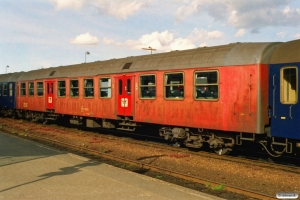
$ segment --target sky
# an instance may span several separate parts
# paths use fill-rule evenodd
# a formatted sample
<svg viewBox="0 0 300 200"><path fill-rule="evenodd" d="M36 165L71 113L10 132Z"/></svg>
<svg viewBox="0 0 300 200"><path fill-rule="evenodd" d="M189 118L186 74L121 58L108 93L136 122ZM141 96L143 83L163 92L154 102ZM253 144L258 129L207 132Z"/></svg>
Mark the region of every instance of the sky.
<svg viewBox="0 0 300 200"><path fill-rule="evenodd" d="M152 0L0 0L0 74L54 67L117 58L150 54L150 51L141 49L150 47L156 49L155 54L175 50L181 50L207 46L215 46L238 42L282 42L300 39L300 0L294 0ZM87 50L91 54L86 54Z"/></svg>

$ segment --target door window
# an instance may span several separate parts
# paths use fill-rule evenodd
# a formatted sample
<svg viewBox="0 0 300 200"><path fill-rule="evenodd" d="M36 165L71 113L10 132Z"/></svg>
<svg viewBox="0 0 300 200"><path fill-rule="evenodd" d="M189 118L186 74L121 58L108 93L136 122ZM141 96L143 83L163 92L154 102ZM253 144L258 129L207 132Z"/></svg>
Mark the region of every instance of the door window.
<svg viewBox="0 0 300 200"><path fill-rule="evenodd" d="M281 77L281 82L280 86L281 88L280 97L281 103L286 104L296 104L298 100L298 89L297 87L298 83L297 68L295 67L284 67L286 68L282 68L280 73Z"/></svg>
<svg viewBox="0 0 300 200"><path fill-rule="evenodd" d="M13 96L13 84L11 82L9 85L9 96Z"/></svg>
<svg viewBox="0 0 300 200"><path fill-rule="evenodd" d="M126 85L127 94L130 95L131 91L131 80L129 79L127 79L127 87Z"/></svg>
<svg viewBox="0 0 300 200"><path fill-rule="evenodd" d="M122 95L122 88L123 90L122 85L122 80L119 80L119 95Z"/></svg>
<svg viewBox="0 0 300 200"><path fill-rule="evenodd" d="M48 83L47 86L47 94L53 94L53 83Z"/></svg>

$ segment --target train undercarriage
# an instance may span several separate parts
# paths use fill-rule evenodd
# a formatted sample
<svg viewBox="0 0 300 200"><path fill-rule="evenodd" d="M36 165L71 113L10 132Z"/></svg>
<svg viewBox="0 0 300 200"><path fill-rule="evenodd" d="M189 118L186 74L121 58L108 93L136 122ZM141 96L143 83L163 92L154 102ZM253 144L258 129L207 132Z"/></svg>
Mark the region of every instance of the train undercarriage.
<svg viewBox="0 0 300 200"><path fill-rule="evenodd" d="M263 150L273 157L279 157L286 153L296 155L300 155L300 141L284 138L276 138L270 136L270 128L266 128L266 134L238 133L204 129L187 128L181 127L162 126L156 125L158 128L159 136L170 142L179 146L183 145L189 148L201 149L205 145L212 149L216 153L220 155L225 155L230 153L235 147L242 146L246 144L250 145L254 143L259 144ZM50 121L63 124L66 123L83 126L91 128L98 128L115 129L133 132L138 128L142 128L144 126L149 126L149 124L140 123L134 122L133 118L118 116L117 120L105 119L89 118L78 116L72 116L57 114L50 110L47 112L38 112L22 110L2 109L0 113L3 117L24 118L33 122L40 122L44 124Z"/></svg>

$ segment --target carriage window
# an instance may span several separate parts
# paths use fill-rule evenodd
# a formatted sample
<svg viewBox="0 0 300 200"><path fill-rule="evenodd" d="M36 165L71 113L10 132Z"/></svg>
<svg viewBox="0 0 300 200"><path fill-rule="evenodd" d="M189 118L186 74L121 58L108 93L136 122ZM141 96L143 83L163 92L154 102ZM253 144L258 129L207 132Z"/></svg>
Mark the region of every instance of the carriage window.
<svg viewBox="0 0 300 200"><path fill-rule="evenodd" d="M28 96L33 96L34 94L34 83L33 82L29 82L28 85Z"/></svg>
<svg viewBox="0 0 300 200"><path fill-rule="evenodd" d="M0 82L0 96L2 96L2 84Z"/></svg>
<svg viewBox="0 0 300 200"><path fill-rule="evenodd" d="M171 74L165 74L164 87L165 85L165 98L172 99L183 99L184 95L184 77L183 73L175 73Z"/></svg>
<svg viewBox="0 0 300 200"><path fill-rule="evenodd" d="M219 97L219 84L218 71L204 71L200 72L195 72L194 87L194 91L195 99L200 100L217 100Z"/></svg>
<svg viewBox="0 0 300 200"><path fill-rule="evenodd" d="M9 85L9 96L13 96L13 84L11 82Z"/></svg>
<svg viewBox="0 0 300 200"><path fill-rule="evenodd" d="M281 103L286 104L296 104L298 100L297 87L298 82L297 78L297 68L295 67L287 67L289 68L285 68L281 69L281 85L280 83L281 88L280 97Z"/></svg>
<svg viewBox="0 0 300 200"><path fill-rule="evenodd" d="M73 97L78 97L79 95L79 81L77 80L70 80L70 96Z"/></svg>
<svg viewBox="0 0 300 200"><path fill-rule="evenodd" d="M140 76L140 98L147 98L154 99L156 96L156 79L155 75L144 75Z"/></svg>
<svg viewBox="0 0 300 200"><path fill-rule="evenodd" d="M7 83L3 83L2 86L2 94L3 96L7 96L8 92Z"/></svg>
<svg viewBox="0 0 300 200"><path fill-rule="evenodd" d="M26 96L26 83L21 83L21 85L20 92L21 96Z"/></svg>
<svg viewBox="0 0 300 200"><path fill-rule="evenodd" d="M64 81L58 81L58 96L61 97L65 97L66 95L66 82Z"/></svg>
<svg viewBox="0 0 300 200"><path fill-rule="evenodd" d="M103 98L111 98L111 78L100 78L100 97Z"/></svg>
<svg viewBox="0 0 300 200"><path fill-rule="evenodd" d="M37 96L43 96L43 82L37 82Z"/></svg>
<svg viewBox="0 0 300 200"><path fill-rule="evenodd" d="M93 79L85 79L84 82L84 97L94 97L94 88Z"/></svg>

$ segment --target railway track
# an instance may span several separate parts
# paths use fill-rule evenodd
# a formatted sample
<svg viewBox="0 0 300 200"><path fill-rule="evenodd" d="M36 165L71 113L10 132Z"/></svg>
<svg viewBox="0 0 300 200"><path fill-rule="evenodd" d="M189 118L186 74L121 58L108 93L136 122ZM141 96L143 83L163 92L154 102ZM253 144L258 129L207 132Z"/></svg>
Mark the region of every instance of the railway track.
<svg viewBox="0 0 300 200"><path fill-rule="evenodd" d="M259 160L255 158L250 159L245 157L238 156L224 155L219 155L213 152L213 153L205 151L194 151L185 147L180 147L164 144L165 143L154 142L148 139L162 140L165 141L163 138L150 136L143 134L139 134L128 132L113 130L101 129L102 133L104 130L106 134L101 134L102 138L119 140L121 136L113 136L119 134L126 134L127 136L142 137L147 139L147 141L143 141L131 139L128 139L128 142L144 146L148 146L162 149L163 150L167 150L174 151L180 153L187 153L196 156L211 158L216 159L238 163L254 166L271 169L277 169L283 171L295 173L300 174L300 167L297 166L280 164L272 162L269 162L265 160ZM80 130L72 130L76 132L80 132ZM91 133L89 128L87 132ZM99 132L97 132L96 135L99 135Z"/></svg>
<svg viewBox="0 0 300 200"><path fill-rule="evenodd" d="M223 184L222 183L205 179L187 174L180 173L175 171L164 168L149 164L117 156L87 148L80 146L67 143L53 139L48 138L39 136L32 134L28 134L26 131L26 138L31 139L37 141L41 141L49 144L79 152L82 154L89 154L95 156L100 157L119 162L129 165L133 165L138 167L138 168L146 170L150 170L182 179L196 183L205 185L209 182L211 187L217 187ZM269 195L248 190L231 185L226 185L225 190L232 193L244 195L251 198L260 199L277 199L274 197ZM11 129L7 128L5 129L1 129L11 134ZM202 156L205 154L210 157L213 155L206 153L200 155ZM135 143L143 144L136 140ZM165 148L166 146L159 145L162 147L160 148ZM174 150L174 148L168 147L169 148ZM153 145L152 143L147 145ZM129 142L135 142L131 141ZM178 151L178 149L175 150ZM197 153L194 154L197 155Z"/></svg>
<svg viewBox="0 0 300 200"><path fill-rule="evenodd" d="M295 173L300 174L300 167L287 165L280 164L267 162L265 161L255 160L242 157L239 157L227 155L219 155L215 153L200 151L195 152L190 150L186 148L181 148L165 145L158 143L148 142L135 140L131 140L128 142L145 146L149 146L157 148L160 148L164 150L168 150L175 151L181 153L187 153L196 156L206 157L216 159L238 163L249 165L266 168L271 169L277 169L283 171L291 172ZM114 139L119 139L119 137L115 137ZM108 137L112 138L112 135ZM106 136L101 136L104 137Z"/></svg>

